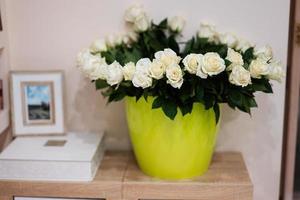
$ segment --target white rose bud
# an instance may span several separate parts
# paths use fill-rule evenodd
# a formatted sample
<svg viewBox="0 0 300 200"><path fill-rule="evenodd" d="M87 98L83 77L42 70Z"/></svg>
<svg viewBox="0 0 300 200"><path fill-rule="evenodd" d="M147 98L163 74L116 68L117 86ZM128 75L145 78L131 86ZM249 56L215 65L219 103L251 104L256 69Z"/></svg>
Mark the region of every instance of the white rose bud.
<svg viewBox="0 0 300 200"><path fill-rule="evenodd" d="M254 55L261 59L268 61L268 60L272 59L273 55L272 48L268 45L266 45L260 48L255 48L254 51Z"/></svg>
<svg viewBox="0 0 300 200"><path fill-rule="evenodd" d="M251 84L251 77L250 72L246 70L243 66L238 65L234 65L236 66L233 66L232 71L229 76L229 82L235 85L244 87L250 84Z"/></svg>
<svg viewBox="0 0 300 200"><path fill-rule="evenodd" d="M142 6L140 5L134 5L130 7L125 11L125 17L124 15L125 21L133 23L136 19L138 17L144 14L145 12Z"/></svg>
<svg viewBox="0 0 300 200"><path fill-rule="evenodd" d="M237 39L236 35L235 35L232 33L224 33L219 35L219 39L222 44L227 44L228 46L232 48L236 47L237 43L238 43L238 39Z"/></svg>
<svg viewBox="0 0 300 200"><path fill-rule="evenodd" d="M183 73L179 65L175 63L174 63L166 69L166 77L168 78L167 83L171 85L172 87L176 88L180 88L182 86L183 82Z"/></svg>
<svg viewBox="0 0 300 200"><path fill-rule="evenodd" d="M281 80L284 76L284 74L281 62L280 61L276 61L272 60L269 64L269 72L267 76L268 79L275 80L279 82L281 82Z"/></svg>
<svg viewBox="0 0 300 200"><path fill-rule="evenodd" d="M251 47L253 47L253 45L248 41L244 39L238 39L237 45L236 48L238 50L244 52Z"/></svg>
<svg viewBox="0 0 300 200"><path fill-rule="evenodd" d="M232 63L227 67L228 72L230 70L231 70L233 66L237 65L242 66L244 65L244 62L241 54L237 52L230 48L228 48L227 55L226 59Z"/></svg>
<svg viewBox="0 0 300 200"><path fill-rule="evenodd" d="M267 75L269 72L269 67L266 61L266 60L260 58L256 58L258 59L251 61L249 68L250 70L251 77L256 78L261 78L262 75Z"/></svg>
<svg viewBox="0 0 300 200"><path fill-rule="evenodd" d="M201 23L200 26L200 28L198 32L198 37L201 38L208 38L210 42L216 41L216 37L217 33L215 28L216 27L212 25L207 23Z"/></svg>
<svg viewBox="0 0 300 200"><path fill-rule="evenodd" d="M98 39L96 40L91 44L90 49L91 52L95 53L99 52L103 52L107 51L107 48L105 40L102 39Z"/></svg>
<svg viewBox="0 0 300 200"><path fill-rule="evenodd" d="M216 75L224 71L226 66L225 65L225 61L220 57L218 53L211 52L204 54L202 61L202 70L204 73L210 75L208 76Z"/></svg>
<svg viewBox="0 0 300 200"><path fill-rule="evenodd" d="M138 32L143 32L147 30L150 26L150 21L147 15L145 14L139 16L135 19L134 24L134 30Z"/></svg>
<svg viewBox="0 0 300 200"><path fill-rule="evenodd" d="M144 89L148 87L152 86L152 78L150 77L146 74L142 72L138 71L136 71L133 77L132 82L135 87L142 87Z"/></svg>
<svg viewBox="0 0 300 200"><path fill-rule="evenodd" d="M181 32L183 30L185 23L185 19L183 17L179 16L175 16L171 18L168 18L168 25L171 30L175 32Z"/></svg>
<svg viewBox="0 0 300 200"><path fill-rule="evenodd" d="M150 70L150 76L153 78L158 80L159 79L163 78L163 76L165 72L165 68L162 62L156 59L154 59L150 65L149 72Z"/></svg>
<svg viewBox="0 0 300 200"><path fill-rule="evenodd" d="M129 39L130 37L130 41L134 42L138 41L139 36L136 32L132 31L129 31L128 34Z"/></svg>
<svg viewBox="0 0 300 200"><path fill-rule="evenodd" d="M195 74L197 73L197 69L200 67L201 69L203 55L201 54L196 54L192 53L188 55L183 59L183 63L185 67L185 71L186 70L191 74Z"/></svg>
<svg viewBox="0 0 300 200"><path fill-rule="evenodd" d="M122 82L123 78L122 66L116 61L113 62L113 63L108 66L107 71L107 83L112 86L113 85L120 84L118 83Z"/></svg>
<svg viewBox="0 0 300 200"><path fill-rule="evenodd" d="M122 68L125 81L126 80L132 80L133 76L135 72L135 64L132 62L128 62L130 63L124 64L126 65Z"/></svg>
<svg viewBox="0 0 300 200"><path fill-rule="evenodd" d="M172 49L167 48L167 49L162 50L164 51L159 51L155 53L154 57L162 62L165 68L166 68L173 64L174 63L178 64L180 62L181 58L178 56L177 55Z"/></svg>
<svg viewBox="0 0 300 200"><path fill-rule="evenodd" d="M147 75L151 74L150 73L150 69L151 61L149 58L141 58L141 59L137 61L136 66L136 71L141 72L139 73L143 73Z"/></svg>
<svg viewBox="0 0 300 200"><path fill-rule="evenodd" d="M111 48L115 48L114 47L122 44L123 40L123 35L121 34L111 34L107 36L105 40L106 41L106 45Z"/></svg>
<svg viewBox="0 0 300 200"><path fill-rule="evenodd" d="M130 44L130 39L128 35L123 35L122 39L122 43L128 45Z"/></svg>

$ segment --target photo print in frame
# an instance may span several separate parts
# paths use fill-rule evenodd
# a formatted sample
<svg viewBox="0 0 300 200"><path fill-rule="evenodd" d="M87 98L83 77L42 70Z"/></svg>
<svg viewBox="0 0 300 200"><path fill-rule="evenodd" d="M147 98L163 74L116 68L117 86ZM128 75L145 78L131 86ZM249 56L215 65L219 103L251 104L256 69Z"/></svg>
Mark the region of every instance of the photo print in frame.
<svg viewBox="0 0 300 200"><path fill-rule="evenodd" d="M56 72L11 72L11 100L13 133L15 136L30 135L41 135L64 134L64 118L63 83L63 73L55 71Z"/></svg>

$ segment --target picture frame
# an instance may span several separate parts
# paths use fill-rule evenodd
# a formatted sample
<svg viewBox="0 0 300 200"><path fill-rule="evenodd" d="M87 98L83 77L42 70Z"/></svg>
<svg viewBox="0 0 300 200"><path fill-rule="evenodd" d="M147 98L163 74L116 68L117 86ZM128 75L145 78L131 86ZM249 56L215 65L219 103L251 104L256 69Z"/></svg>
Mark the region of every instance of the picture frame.
<svg viewBox="0 0 300 200"><path fill-rule="evenodd" d="M11 103L13 136L22 136L45 135L61 135L65 133L64 100L63 84L64 76L62 71L10 71L10 91Z"/></svg>

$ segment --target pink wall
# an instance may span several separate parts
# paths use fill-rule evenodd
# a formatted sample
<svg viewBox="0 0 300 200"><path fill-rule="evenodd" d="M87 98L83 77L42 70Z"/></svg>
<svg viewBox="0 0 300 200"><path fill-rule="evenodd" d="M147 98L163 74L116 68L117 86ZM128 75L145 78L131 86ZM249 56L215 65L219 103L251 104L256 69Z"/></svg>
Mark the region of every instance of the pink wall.
<svg viewBox="0 0 300 200"><path fill-rule="evenodd" d="M67 126L72 130L98 130L103 127L107 127L109 148L129 148L123 104L119 103L107 106L100 94L95 92L93 85L89 84L75 68L75 59L77 52L98 37L103 37L107 34L122 31L124 27L122 19L124 9L134 1L127 0L119 1L107 0L7 0L11 70L41 70L64 69L66 76L66 100L68 115ZM252 117L241 113L232 111L224 107L223 122L220 132L217 150L235 150L243 152L255 189L255 200L272 200L277 199L279 191L283 115L285 84L274 83L274 95L257 94L259 109L254 110ZM200 21L207 20L216 24L220 30L233 31L259 44L267 43L273 46L276 57L280 58L285 65L287 55L289 1L277 0L254 0L250 1L230 0L226 1L210 0L199 1L195 0L177 2L170 0L160 1L155 0L151 1L141 1L154 19L158 19L170 15L181 14L186 17L188 23L184 32L185 36L190 36L198 27Z"/></svg>

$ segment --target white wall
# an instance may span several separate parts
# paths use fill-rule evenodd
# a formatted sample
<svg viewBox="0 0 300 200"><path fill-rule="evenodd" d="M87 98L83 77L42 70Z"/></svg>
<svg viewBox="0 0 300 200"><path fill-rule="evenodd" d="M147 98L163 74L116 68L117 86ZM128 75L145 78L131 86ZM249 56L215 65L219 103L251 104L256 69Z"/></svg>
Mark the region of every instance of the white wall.
<svg viewBox="0 0 300 200"><path fill-rule="evenodd" d="M4 105L4 109L0 111L0 134L4 132L4 131L9 125L9 100L8 95L9 97L8 76L9 66L8 53L9 49L8 42L8 31L6 12L6 7L5 2L4 0L0 0L1 17L2 21L2 25L3 29L0 33L0 77L3 81L3 85Z"/></svg>
<svg viewBox="0 0 300 200"><path fill-rule="evenodd" d="M94 39L110 33L122 31L124 27L122 19L123 11L134 1L128 0L119 1L105 0L6 0L8 9L9 25L9 33L11 70L23 70L27 69L36 70L64 69L66 73L68 128L74 130L96 130L103 126L107 126L109 137L108 143L111 148L128 148L129 144L128 139L123 104L117 103L107 106L100 94L95 92L94 86L82 78L81 74L75 69L75 56L80 49L86 46ZM223 122L220 132L217 150L237 150L243 153L254 184L254 194L255 200L274 200L278 198L280 169L285 84L274 83L274 95L257 94L259 109L253 110L252 117L241 113L232 111L225 107L223 115ZM287 55L289 1L281 0L229 0L225 1L211 0L203 0L175 1L169 0L161 1L157 0L147 1L141 1L149 13L156 21L166 16L181 14L186 17L188 23L183 34L188 37L196 31L201 20L215 23L220 30L233 31L260 45L267 43L272 46L276 57L282 60L285 66Z"/></svg>

